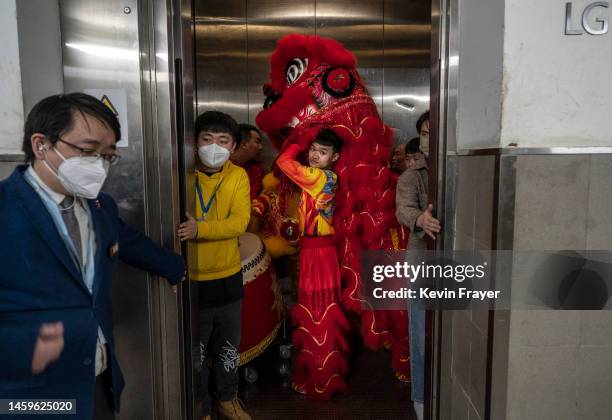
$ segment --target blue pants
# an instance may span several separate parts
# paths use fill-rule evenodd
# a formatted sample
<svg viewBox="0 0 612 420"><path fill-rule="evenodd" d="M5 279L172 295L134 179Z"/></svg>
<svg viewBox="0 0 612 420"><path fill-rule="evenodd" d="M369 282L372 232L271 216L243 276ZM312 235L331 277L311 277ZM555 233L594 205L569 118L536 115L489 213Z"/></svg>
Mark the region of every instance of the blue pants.
<svg viewBox="0 0 612 420"><path fill-rule="evenodd" d="M409 334L411 381L411 401L424 403L424 376L425 342L425 319L426 311L423 304L417 301L409 303Z"/></svg>

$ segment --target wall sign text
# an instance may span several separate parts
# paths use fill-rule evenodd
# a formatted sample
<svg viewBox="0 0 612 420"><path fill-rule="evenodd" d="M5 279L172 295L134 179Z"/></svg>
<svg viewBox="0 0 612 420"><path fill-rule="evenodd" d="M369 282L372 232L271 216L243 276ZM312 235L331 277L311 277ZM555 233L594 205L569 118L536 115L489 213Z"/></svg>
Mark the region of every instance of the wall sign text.
<svg viewBox="0 0 612 420"><path fill-rule="evenodd" d="M582 28L572 26L574 25L572 17L573 11L573 6L572 2L566 2L565 29L565 35L581 35L586 32L591 35L605 35L608 31L609 25L609 21L608 17L601 17L599 16L594 19L595 24L593 24L592 15L595 10L602 8L609 9L609 2L605 1L597 1L587 5L582 11L581 20L581 24Z"/></svg>

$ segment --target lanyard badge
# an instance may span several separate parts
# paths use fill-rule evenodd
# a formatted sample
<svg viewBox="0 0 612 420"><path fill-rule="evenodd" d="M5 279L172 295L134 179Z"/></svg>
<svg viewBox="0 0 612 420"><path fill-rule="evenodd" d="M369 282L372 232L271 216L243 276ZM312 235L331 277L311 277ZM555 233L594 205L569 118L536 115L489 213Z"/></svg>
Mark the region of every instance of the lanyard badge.
<svg viewBox="0 0 612 420"><path fill-rule="evenodd" d="M222 182L222 180L215 188L207 204L205 204L201 188L199 183L197 179L195 184L198 195L201 208L202 212L202 216L196 220L201 221L205 221L208 213L210 209L215 198L217 192Z"/></svg>

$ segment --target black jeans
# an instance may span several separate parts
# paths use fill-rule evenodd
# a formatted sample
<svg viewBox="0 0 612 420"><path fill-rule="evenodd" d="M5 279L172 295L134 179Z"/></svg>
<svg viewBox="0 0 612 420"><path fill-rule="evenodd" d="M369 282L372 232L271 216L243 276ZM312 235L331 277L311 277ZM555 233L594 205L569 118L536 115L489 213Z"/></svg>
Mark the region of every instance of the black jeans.
<svg viewBox="0 0 612 420"><path fill-rule="evenodd" d="M232 400L237 394L239 377L238 373L239 361L239 348L241 332L241 311L242 299L238 301L220 306L201 309L199 313L199 323L200 339L199 348L196 355L196 368L200 370L202 383L204 405L203 410L204 415L210 415L212 398L209 388L210 370L206 362L206 354L210 355L212 363L213 382L215 390L214 396L220 401Z"/></svg>

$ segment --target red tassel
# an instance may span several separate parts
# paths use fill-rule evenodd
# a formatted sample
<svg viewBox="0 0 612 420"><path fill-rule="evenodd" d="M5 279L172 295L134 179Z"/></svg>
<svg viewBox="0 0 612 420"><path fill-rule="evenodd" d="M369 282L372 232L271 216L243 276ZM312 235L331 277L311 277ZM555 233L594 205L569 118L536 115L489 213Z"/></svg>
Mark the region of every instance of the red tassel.
<svg viewBox="0 0 612 420"><path fill-rule="evenodd" d="M406 310L396 310L394 311L388 311L389 317L392 324L392 366L397 377L403 381L408 381L410 377L409 348L408 319L408 314Z"/></svg>
<svg viewBox="0 0 612 420"><path fill-rule="evenodd" d="M387 311L378 311L364 310L362 313L362 335L364 338L364 342L371 350L377 350L387 343L392 343L392 334L389 328L387 316L386 318L385 313Z"/></svg>
<svg viewBox="0 0 612 420"><path fill-rule="evenodd" d="M348 370L348 365L345 357L340 351L336 350L330 352L321 360L317 360L317 357L311 352L303 349L298 355L295 362L296 369L300 371L307 370L314 378L316 383L322 384L335 373L338 373L343 376L347 374Z"/></svg>
<svg viewBox="0 0 612 420"><path fill-rule="evenodd" d="M345 382L343 378L340 374L335 374L324 383L307 388L306 393L307 398L311 400L318 401L326 401L332 398L336 394L347 393L347 387Z"/></svg>
<svg viewBox="0 0 612 420"><path fill-rule="evenodd" d="M342 377L347 373L347 365L344 354L348 351L348 345L344 336L344 331L348 330L349 324L340 306L336 303L330 304L318 320L303 303L299 303L292 308L291 315L292 319L297 328L293 333L292 343L299 351L294 370L294 389L305 393L309 399L323 399L330 398L335 393L347 389Z"/></svg>

